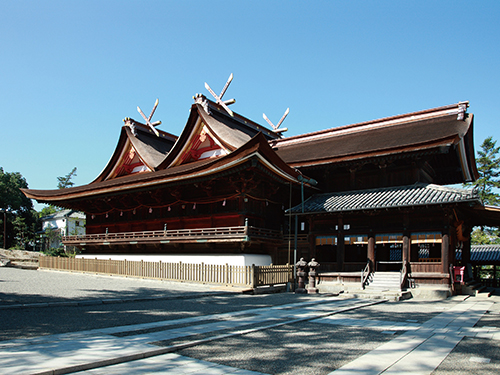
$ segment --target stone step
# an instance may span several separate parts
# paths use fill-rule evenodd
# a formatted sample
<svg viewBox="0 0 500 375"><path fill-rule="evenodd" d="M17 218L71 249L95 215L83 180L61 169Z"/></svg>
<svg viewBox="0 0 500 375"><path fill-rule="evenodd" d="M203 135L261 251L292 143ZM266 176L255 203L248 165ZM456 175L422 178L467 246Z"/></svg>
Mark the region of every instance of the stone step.
<svg viewBox="0 0 500 375"><path fill-rule="evenodd" d="M372 299L386 299L392 301L398 301L412 298L412 295L410 291L396 291L392 290L386 291L382 291L363 289L365 290L350 290L345 293L346 295L351 296L355 298Z"/></svg>

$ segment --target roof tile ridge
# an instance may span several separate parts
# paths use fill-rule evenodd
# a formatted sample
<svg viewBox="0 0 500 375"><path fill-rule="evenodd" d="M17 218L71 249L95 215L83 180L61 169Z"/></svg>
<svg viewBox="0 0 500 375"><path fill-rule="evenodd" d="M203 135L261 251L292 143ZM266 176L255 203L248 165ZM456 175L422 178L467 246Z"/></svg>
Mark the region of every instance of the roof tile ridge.
<svg viewBox="0 0 500 375"><path fill-rule="evenodd" d="M237 112L233 111L234 116L232 118L246 126L258 131L263 132L270 136L280 136L272 130L267 127L260 124L242 115ZM209 108L218 112L226 116L228 115L223 107L217 103L203 96L203 100L207 102ZM196 102L193 104L199 104L203 109L204 107L200 103Z"/></svg>
<svg viewBox="0 0 500 375"><path fill-rule="evenodd" d="M477 195L477 194L474 190L474 188L466 189L468 188L461 188L452 186L442 185L433 184L429 183L431 184L427 184L428 187L437 190L450 192L454 192L458 194L469 195Z"/></svg>
<svg viewBox="0 0 500 375"><path fill-rule="evenodd" d="M153 134L148 126L132 118L128 117L124 119L124 123L126 123L121 127L126 128L130 128L130 124L134 123L134 126L138 126L143 131L146 133ZM174 141L179 137L176 135L168 132L157 128L156 130L161 134L163 138L168 140L169 139Z"/></svg>
<svg viewBox="0 0 500 375"><path fill-rule="evenodd" d="M344 135L355 132L371 130L375 128L380 128L394 126L421 120L447 116L460 113L462 105L468 106L469 101L459 102L460 103L430 109L404 114L387 117L358 123L340 126L289 137L269 141L274 147L279 146L285 146L328 137Z"/></svg>

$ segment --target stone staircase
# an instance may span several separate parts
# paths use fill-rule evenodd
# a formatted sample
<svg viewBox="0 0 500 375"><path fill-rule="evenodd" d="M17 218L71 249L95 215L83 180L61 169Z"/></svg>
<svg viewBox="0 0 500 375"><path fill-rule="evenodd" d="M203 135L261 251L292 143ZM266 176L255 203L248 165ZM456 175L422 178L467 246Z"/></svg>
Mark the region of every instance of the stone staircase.
<svg viewBox="0 0 500 375"><path fill-rule="evenodd" d="M366 290L383 291L401 291L400 280L400 272L375 272L370 275L368 286L367 284L365 288Z"/></svg>
<svg viewBox="0 0 500 375"><path fill-rule="evenodd" d="M473 276L472 267L469 262L466 266L465 282L460 287L460 294L468 295L476 297L482 296L483 297L491 297L491 291L487 290L487 288L480 283L473 279L472 274Z"/></svg>
<svg viewBox="0 0 500 375"><path fill-rule="evenodd" d="M461 287L461 294L463 294L477 297L479 296L483 296L490 297L491 293L492 292L488 291L486 287L481 284L481 283L476 281L473 279L468 279Z"/></svg>
<svg viewBox="0 0 500 375"><path fill-rule="evenodd" d="M411 298L411 292L402 290L400 284L400 272L382 272L378 271L371 274L367 280L367 284L364 289L356 290L349 290L348 294L355 297L373 299L386 299L398 301L404 299Z"/></svg>

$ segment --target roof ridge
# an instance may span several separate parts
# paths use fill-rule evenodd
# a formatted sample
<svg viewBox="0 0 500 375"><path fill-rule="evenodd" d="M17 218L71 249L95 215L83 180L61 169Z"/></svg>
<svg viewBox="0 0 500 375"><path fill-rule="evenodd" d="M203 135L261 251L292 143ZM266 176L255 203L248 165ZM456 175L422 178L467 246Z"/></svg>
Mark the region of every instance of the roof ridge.
<svg viewBox="0 0 500 375"><path fill-rule="evenodd" d="M459 103L410 113L392 116L343 126L330 128L313 132L303 134L271 141L274 146L285 146L302 142L323 138L343 135L355 132L366 131L376 128L380 128L399 125L422 120L457 114L458 117L466 112L469 102L465 101Z"/></svg>
<svg viewBox="0 0 500 375"><path fill-rule="evenodd" d="M207 113L207 108L214 110L223 115L231 118L241 123L245 126L252 128L255 130L265 133L269 136L273 136L280 137L280 134L276 133L272 130L267 127L260 124L232 110L234 116L230 116L222 106L215 102L207 98L202 94L198 94L192 98L196 99L194 104L200 104Z"/></svg>
<svg viewBox="0 0 500 375"><path fill-rule="evenodd" d="M410 185L403 185L384 187L351 190L335 192L328 192L317 194L320 195L330 195L334 194L343 195L351 194L361 192L379 191L396 190L404 190L409 189L413 187L430 188L436 190L451 192L452 191L457 193L468 194L474 193L474 189L463 189L451 187L444 185L440 185L429 183L417 182Z"/></svg>
<svg viewBox="0 0 500 375"><path fill-rule="evenodd" d="M480 198L476 191L472 190L449 188L445 186L417 182L412 185L408 185L337 192L333 192L316 194L308 198L304 203L308 207L306 212L334 212L385 209L401 207L429 205L460 202L475 201L480 202ZM300 204L286 211L290 213L298 212L302 208ZM436 193L438 191L442 193Z"/></svg>

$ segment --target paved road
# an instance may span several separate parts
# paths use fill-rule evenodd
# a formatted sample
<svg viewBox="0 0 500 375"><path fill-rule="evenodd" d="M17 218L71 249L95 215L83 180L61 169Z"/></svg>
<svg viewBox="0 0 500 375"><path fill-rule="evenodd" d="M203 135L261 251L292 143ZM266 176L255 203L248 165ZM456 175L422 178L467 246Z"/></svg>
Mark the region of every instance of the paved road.
<svg viewBox="0 0 500 375"><path fill-rule="evenodd" d="M223 292L206 287L203 291L185 285L176 289L170 284L159 282L44 271L28 271L0 268L0 374L38 373L57 368L63 373L85 369L88 374L141 374L152 373L175 374L329 374L333 372L344 374L408 373L461 374L497 374L500 370L500 301L497 296L487 299L455 298L437 302L411 300L397 303L390 302L382 303L320 295L316 296L301 296L288 293L252 296ZM131 361L146 356L150 358Z"/></svg>

